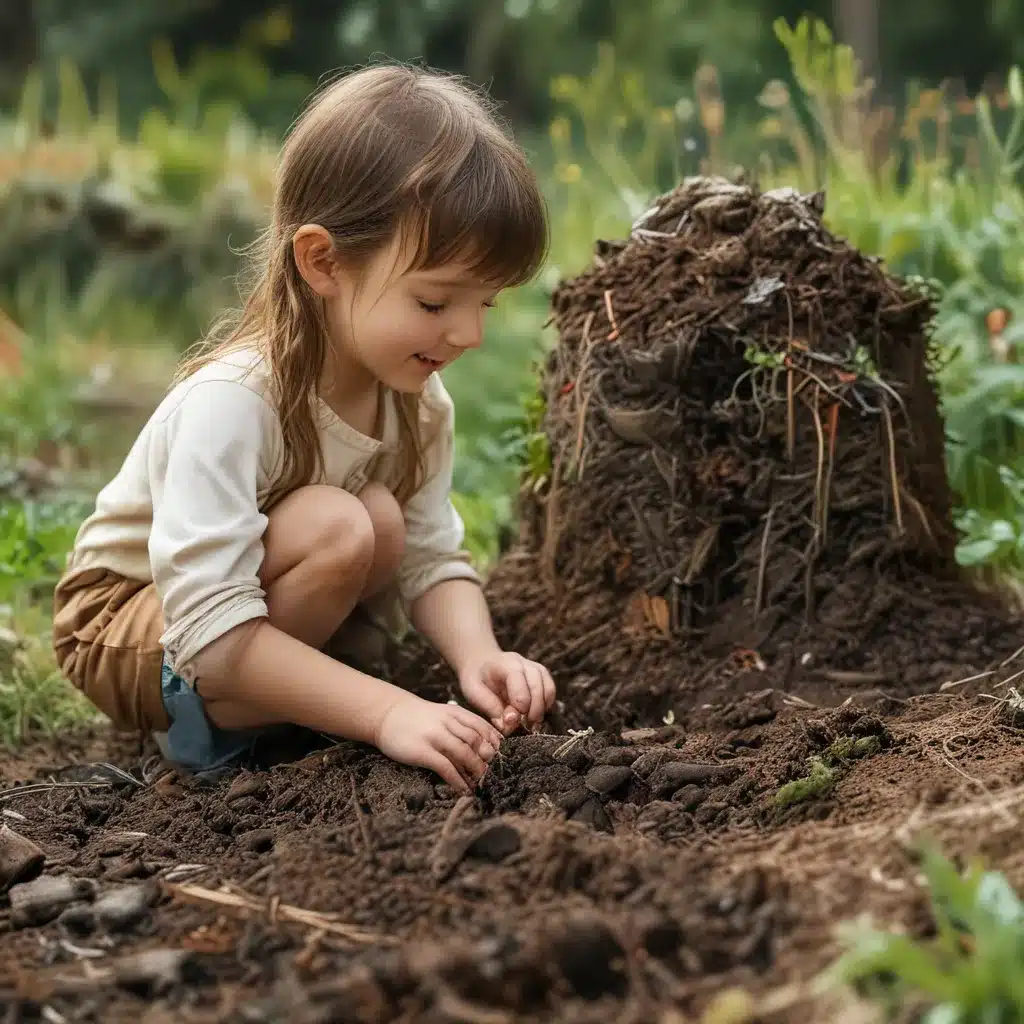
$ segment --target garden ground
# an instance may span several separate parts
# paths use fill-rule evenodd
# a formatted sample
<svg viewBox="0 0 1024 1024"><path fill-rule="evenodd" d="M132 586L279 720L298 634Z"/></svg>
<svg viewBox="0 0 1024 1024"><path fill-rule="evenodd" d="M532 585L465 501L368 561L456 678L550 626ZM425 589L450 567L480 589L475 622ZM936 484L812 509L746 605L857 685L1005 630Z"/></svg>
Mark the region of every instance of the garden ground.
<svg viewBox="0 0 1024 1024"><path fill-rule="evenodd" d="M881 962L876 983L898 976L942 998L997 1000L1014 972L988 970L985 986L954 983L956 955L996 956L964 906L940 908L930 843L963 862L980 855L1014 886L1024 881L1018 841L1024 774L1020 756L1024 630L1010 607L966 582L955 566L940 421L926 363L928 303L824 230L810 200L704 180L663 199L661 214L622 245L602 246L594 267L553 298L560 341L544 373L546 443L525 492L520 536L487 580L501 642L553 667L562 699L541 733L508 738L475 796L460 798L425 772L395 765L369 749L295 732L258 748L244 771L192 777L166 766L149 746L97 730L25 748L3 766L0 884L8 888L0 994L13 1021L421 1021L515 1024L520 1021L830 1021L871 1019L849 992L814 983L844 948L838 925L864 914L919 941L948 940L940 967L918 946L913 963ZM394 678L436 700L453 696L452 681L429 653L412 646L387 666ZM1016 928L1024 913L1008 892L992 916ZM846 351L847 329L871 347L870 360ZM913 1021L921 1007L902 992L898 1012ZM776 389L774 371L790 373L790 387Z"/></svg>
<svg viewBox="0 0 1024 1024"><path fill-rule="evenodd" d="M5 949L0 995L15 1020L145 1021L680 1021L696 1019L724 989L743 988L758 1012L739 1013L747 997L732 992L733 1014L707 1020L837 1021L842 1007L809 983L841 950L836 924L865 914L920 938L934 931L916 843L923 835L964 859L980 854L1018 885L1024 878L1018 840L1024 786L1012 681L1024 661L999 659L992 675L924 695L907 696L896 677L829 710L768 686L732 702L699 708L683 722L612 732L510 738L477 796L461 799L423 774L346 743L217 781L183 777L133 742L98 731L28 748L6 765L3 802L6 823L46 853L45 874L12 888L0 943Z"/></svg>

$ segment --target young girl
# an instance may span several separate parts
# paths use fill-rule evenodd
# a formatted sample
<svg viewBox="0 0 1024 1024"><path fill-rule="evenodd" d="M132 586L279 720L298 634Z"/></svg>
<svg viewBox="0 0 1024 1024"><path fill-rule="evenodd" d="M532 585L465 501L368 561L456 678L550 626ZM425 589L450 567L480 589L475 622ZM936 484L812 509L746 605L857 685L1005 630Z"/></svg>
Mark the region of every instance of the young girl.
<svg viewBox="0 0 1024 1024"><path fill-rule="evenodd" d="M54 645L62 672L121 728L155 733L168 758L195 771L236 762L260 731L286 722L370 743L398 761L432 769L460 792L477 784L505 733L540 722L554 701L554 683L544 667L498 647L478 578L462 552L463 526L451 502L454 407L436 374L482 341L484 314L503 288L529 280L542 262L547 238L543 199L521 151L502 133L485 101L453 78L400 66L374 66L340 79L319 95L296 124L281 154L272 217L253 290L239 317L185 365L81 528L55 599ZM398 631L409 621L453 666L466 701L480 712L427 701L343 663L358 642L360 613Z"/></svg>

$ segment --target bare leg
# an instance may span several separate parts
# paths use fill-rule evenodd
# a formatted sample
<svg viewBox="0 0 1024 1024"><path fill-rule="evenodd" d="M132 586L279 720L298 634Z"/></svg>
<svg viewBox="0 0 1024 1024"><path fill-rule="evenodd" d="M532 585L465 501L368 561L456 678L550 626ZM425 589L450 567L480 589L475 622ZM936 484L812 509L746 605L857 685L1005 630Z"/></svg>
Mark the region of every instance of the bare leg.
<svg viewBox="0 0 1024 1024"><path fill-rule="evenodd" d="M330 486L312 485L293 492L272 510L264 537L265 556L260 575L266 593L270 621L274 626L310 645L321 649L362 600L382 590L395 575L404 550L404 517L394 497L380 484L368 484L358 496ZM206 709L212 721L222 728L237 729L272 724L252 708L234 702L205 699Z"/></svg>

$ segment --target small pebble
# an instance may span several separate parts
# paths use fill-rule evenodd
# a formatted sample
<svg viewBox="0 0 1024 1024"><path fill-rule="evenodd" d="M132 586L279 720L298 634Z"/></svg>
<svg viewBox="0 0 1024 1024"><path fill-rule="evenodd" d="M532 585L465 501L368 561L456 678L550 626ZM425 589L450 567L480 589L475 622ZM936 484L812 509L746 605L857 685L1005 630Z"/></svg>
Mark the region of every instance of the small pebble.
<svg viewBox="0 0 1024 1024"><path fill-rule="evenodd" d="M646 778L652 771L671 761L685 760L686 754L682 749L664 746L660 746L649 749L638 758L632 766L635 773L642 778Z"/></svg>
<svg viewBox="0 0 1024 1024"><path fill-rule="evenodd" d="M581 785L563 793L554 799L555 805L564 811L568 816L574 814L592 795L585 785Z"/></svg>
<svg viewBox="0 0 1024 1024"><path fill-rule="evenodd" d="M255 853L268 853L274 848L275 838L273 831L268 829L258 829L253 831L246 833L239 841L243 848Z"/></svg>
<svg viewBox="0 0 1024 1024"><path fill-rule="evenodd" d="M614 827L601 802L595 796L588 800L571 816L571 820L588 825L594 830L614 834Z"/></svg>
<svg viewBox="0 0 1024 1024"><path fill-rule="evenodd" d="M194 954L187 950L154 949L122 958L115 966L115 978L118 985L144 998L162 995L182 984L190 973L189 968L194 962Z"/></svg>
<svg viewBox="0 0 1024 1024"><path fill-rule="evenodd" d="M5 893L11 886L34 879L41 873L46 859L44 851L33 841L19 834L5 824L0 824L0 893Z"/></svg>
<svg viewBox="0 0 1024 1024"><path fill-rule="evenodd" d="M673 762L664 765L652 773L649 781L652 791L658 796L669 795L685 785L715 781L723 781L734 777L738 770L730 766L711 764L701 764L689 762Z"/></svg>
<svg viewBox="0 0 1024 1024"><path fill-rule="evenodd" d="M237 777L231 784L225 797L226 803L231 803L244 797L263 797L267 791L267 780L261 775L245 773Z"/></svg>
<svg viewBox="0 0 1024 1024"><path fill-rule="evenodd" d="M593 757L585 750L580 743L565 753L560 759L564 764L574 771L581 773L585 772L590 768L593 763Z"/></svg>
<svg viewBox="0 0 1024 1024"><path fill-rule="evenodd" d="M672 797L672 801L687 810L693 810L706 798L706 791L693 783L685 786L674 793Z"/></svg>
<svg viewBox="0 0 1024 1024"><path fill-rule="evenodd" d="M104 893L97 898L92 907L98 922L111 930L119 931L127 929L145 917L156 896L156 891L153 887L144 885L128 885L116 888Z"/></svg>
<svg viewBox="0 0 1024 1024"><path fill-rule="evenodd" d="M89 879L66 876L53 876L45 875L30 882L14 886L10 891L11 923L16 928L44 925L59 916L69 905L80 900L92 900L97 890L97 884Z"/></svg>

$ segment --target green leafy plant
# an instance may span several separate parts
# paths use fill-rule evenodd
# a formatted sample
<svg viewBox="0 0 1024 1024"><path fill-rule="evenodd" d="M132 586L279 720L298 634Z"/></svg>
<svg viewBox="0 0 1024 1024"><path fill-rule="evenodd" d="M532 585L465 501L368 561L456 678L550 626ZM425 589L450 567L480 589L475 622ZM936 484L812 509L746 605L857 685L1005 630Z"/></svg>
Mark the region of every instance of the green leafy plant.
<svg viewBox="0 0 1024 1024"><path fill-rule="evenodd" d="M17 745L40 733L52 734L76 725L97 720L101 717L95 708L59 673L53 652L48 608L37 605L18 609L0 609L0 747Z"/></svg>
<svg viewBox="0 0 1024 1024"><path fill-rule="evenodd" d="M79 500L17 501L0 501L0 603L11 604L25 597L42 600L51 593L58 580L77 531L87 507Z"/></svg>
<svg viewBox="0 0 1024 1024"><path fill-rule="evenodd" d="M6 456L34 456L43 442L58 445L82 438L82 425L76 421L74 405L75 377L61 361L55 348L26 341L24 362L18 374L0 376L0 448Z"/></svg>
<svg viewBox="0 0 1024 1024"><path fill-rule="evenodd" d="M963 536L957 548L957 561L966 568L992 564L1024 571L1024 478L1008 465L996 466L996 472L1005 489L1008 500L1004 516L995 514L983 508L968 508L957 516L957 525Z"/></svg>
<svg viewBox="0 0 1024 1024"><path fill-rule="evenodd" d="M919 1007L921 1024L1001 1024L1024 1019L1024 905L1004 875L974 865L961 874L946 857L929 848L923 852L921 869L927 883L935 932L933 937L917 939L859 924L843 928L843 937L849 949L826 976L826 982L852 984L882 1006L891 1018L910 1007Z"/></svg>

